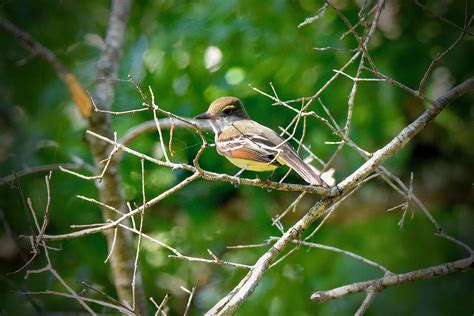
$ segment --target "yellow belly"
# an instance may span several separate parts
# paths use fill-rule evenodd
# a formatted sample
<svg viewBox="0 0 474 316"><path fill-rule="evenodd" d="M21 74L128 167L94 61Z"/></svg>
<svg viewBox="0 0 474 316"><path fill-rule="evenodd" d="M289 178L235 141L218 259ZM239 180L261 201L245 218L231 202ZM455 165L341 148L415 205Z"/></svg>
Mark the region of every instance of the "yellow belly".
<svg viewBox="0 0 474 316"><path fill-rule="evenodd" d="M233 158L225 156L229 161L238 167L244 169L252 171L262 172L263 171L271 171L277 168L277 166L267 163L259 162L243 159L237 158Z"/></svg>

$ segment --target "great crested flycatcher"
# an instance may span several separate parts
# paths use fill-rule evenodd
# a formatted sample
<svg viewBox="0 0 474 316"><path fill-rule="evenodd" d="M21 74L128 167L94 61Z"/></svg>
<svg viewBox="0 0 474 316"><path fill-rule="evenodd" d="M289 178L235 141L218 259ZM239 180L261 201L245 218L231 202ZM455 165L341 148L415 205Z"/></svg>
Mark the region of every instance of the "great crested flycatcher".
<svg viewBox="0 0 474 316"><path fill-rule="evenodd" d="M216 99L210 105L208 111L195 117L195 119L204 119L208 120L215 134L215 144L218 153L224 156L235 165L242 169L254 171L271 171L282 165L286 165L295 171L308 183L328 188L328 184L321 179L314 169L300 158L297 153L288 143L272 130L250 119L241 102L238 98L227 96Z"/></svg>

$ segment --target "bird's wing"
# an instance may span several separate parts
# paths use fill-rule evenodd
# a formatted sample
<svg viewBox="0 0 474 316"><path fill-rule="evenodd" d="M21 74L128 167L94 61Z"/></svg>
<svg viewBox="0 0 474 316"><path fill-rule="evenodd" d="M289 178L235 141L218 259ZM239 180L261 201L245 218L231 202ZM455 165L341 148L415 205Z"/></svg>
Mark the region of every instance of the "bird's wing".
<svg viewBox="0 0 474 316"><path fill-rule="evenodd" d="M272 130L251 120L242 120L234 123L223 131L219 137L220 143L217 148L220 153L231 157L247 159L265 162L277 165L287 165L294 170L308 183L328 187L328 185L323 181L312 167L302 160L292 146Z"/></svg>
<svg viewBox="0 0 474 316"><path fill-rule="evenodd" d="M219 136L216 145L217 151L221 154L229 157L249 160L266 163L277 166L281 165L277 158L277 150L274 149L275 144L258 134L254 133L229 132L229 129L236 128L232 126L224 130Z"/></svg>

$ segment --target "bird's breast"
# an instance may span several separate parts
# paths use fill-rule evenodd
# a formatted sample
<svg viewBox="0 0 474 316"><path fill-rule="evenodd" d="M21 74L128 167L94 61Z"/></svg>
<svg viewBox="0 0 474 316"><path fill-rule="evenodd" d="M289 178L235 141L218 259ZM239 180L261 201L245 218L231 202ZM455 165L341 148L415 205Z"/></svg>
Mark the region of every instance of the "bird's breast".
<svg viewBox="0 0 474 316"><path fill-rule="evenodd" d="M257 172L270 171L275 170L278 166L264 162L260 162L256 161L230 157L229 156L225 156L228 160L236 166L243 169Z"/></svg>

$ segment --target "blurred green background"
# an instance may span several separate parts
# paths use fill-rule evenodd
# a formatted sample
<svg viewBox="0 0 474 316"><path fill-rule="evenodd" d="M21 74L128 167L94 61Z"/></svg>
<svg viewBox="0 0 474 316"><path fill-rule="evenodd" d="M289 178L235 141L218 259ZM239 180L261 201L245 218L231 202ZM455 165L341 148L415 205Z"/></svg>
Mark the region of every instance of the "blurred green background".
<svg viewBox="0 0 474 316"><path fill-rule="evenodd" d="M312 95L351 57L350 52L314 51L313 47L357 48L357 43L350 35L339 41L347 26L330 10L317 22L300 28L296 26L322 6L322 1L210 1L134 1L112 110L121 111L141 107L142 99L127 78L129 73L145 90L150 84L161 108L189 118L204 111L213 99L226 95L240 96L252 118L275 129L288 123L294 114L252 90L250 85L271 93L271 81L282 100ZM86 126L70 98L67 89L47 63L31 56L9 35L0 31L0 109L1 115L0 177L31 166L71 161L71 155L93 162L83 138ZM144 231L188 255L207 257L207 247L226 260L253 264L266 249L227 250L228 245L259 243L280 233L270 222L294 200L298 194L198 180L146 212ZM474 241L472 166L474 155L474 96L472 92L452 104L408 146L384 164L409 184L410 172L414 172L414 189L448 233L472 245ZM344 202L312 241L352 251L381 263L394 272L404 272L462 258L465 251L433 235L434 229L418 208L410 208L402 231L397 224L403 213L386 210L405 201L377 178ZM308 299L312 292L381 276L380 272L351 258L321 250L301 248L266 274L253 295L241 308L240 315L342 315L354 313L364 298L361 294L318 305ZM89 90L95 89L95 68L108 20L110 1L1 1L0 15L21 27L55 53ZM432 58L458 38L460 31L424 12L412 1L389 0L369 50L380 71L415 89ZM246 271L170 259L169 251L143 240L141 264L146 293L158 301L170 291L171 314L183 313L188 295L178 288L198 286L191 313L200 315L236 285ZM386 290L376 298L366 315L471 315L474 309L473 272L424 281ZM425 108L417 99L386 83L362 83L357 95L351 137L366 150L376 151ZM85 281L115 296L108 265L103 263L108 253L104 236L96 235L52 244L63 250L52 253L54 266L70 285L80 290L79 281ZM34 310L18 290L63 290L52 277L43 273L24 280L24 273L5 275L21 266L29 255L27 245L13 243L4 224L1 229L1 272L0 313L7 315L31 314ZM50 234L66 232L69 225L101 222L100 208L75 197L81 195L98 198L94 184L60 172L53 172ZM474 38L467 36L437 68L427 84L427 95L433 99L474 74ZM0 186L0 206L14 234L28 234L28 226L19 190ZM352 81L341 77L320 96L340 125L344 125ZM154 197L190 174L146 164L147 197ZM305 141L321 159L329 159L336 147L323 142L339 140L317 119L309 119ZM122 169L126 198L133 203L141 203L139 159L124 154ZM200 145L200 138L191 131L175 130L173 161L190 162ZM21 178L22 190L40 211L47 202L43 174ZM460 25L464 24L464 1L433 0L428 3L433 11ZM337 181L352 173L364 160L347 147L334 163ZM80 306L73 300L44 296L33 298L45 311L80 311ZM203 154L202 168L232 174L238 170L211 148ZM145 112L113 117L113 125L120 138L129 128L153 118L151 113ZM156 133L138 138L130 147L160 157ZM282 223L289 228L315 201L316 197L308 197ZM360 7L351 1L334 1L354 24ZM312 110L325 117L320 106L314 103ZM302 182L293 172L287 182ZM41 258L31 268L45 266ZM209 64L209 56L217 57L217 63ZM356 65L352 65L346 72L354 74ZM243 176L255 177L250 171Z"/></svg>

